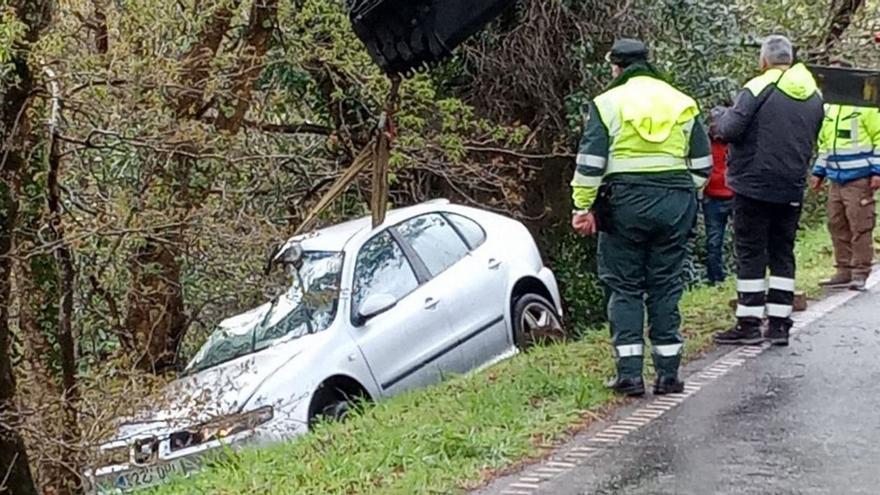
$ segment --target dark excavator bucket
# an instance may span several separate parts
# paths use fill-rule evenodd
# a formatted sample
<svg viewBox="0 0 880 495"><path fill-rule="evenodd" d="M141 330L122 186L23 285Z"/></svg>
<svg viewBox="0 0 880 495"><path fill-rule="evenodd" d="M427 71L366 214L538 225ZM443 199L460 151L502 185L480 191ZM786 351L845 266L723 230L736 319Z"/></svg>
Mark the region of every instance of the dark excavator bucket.
<svg viewBox="0 0 880 495"><path fill-rule="evenodd" d="M454 48L481 29L504 10L514 4L517 0L349 0L348 4L354 31L364 44L375 62L388 74L412 75L416 69L432 65L448 57Z"/></svg>
<svg viewBox="0 0 880 495"><path fill-rule="evenodd" d="M880 107L880 72L868 70L818 66L813 65L809 67L819 85L826 103L854 106L869 107Z"/></svg>

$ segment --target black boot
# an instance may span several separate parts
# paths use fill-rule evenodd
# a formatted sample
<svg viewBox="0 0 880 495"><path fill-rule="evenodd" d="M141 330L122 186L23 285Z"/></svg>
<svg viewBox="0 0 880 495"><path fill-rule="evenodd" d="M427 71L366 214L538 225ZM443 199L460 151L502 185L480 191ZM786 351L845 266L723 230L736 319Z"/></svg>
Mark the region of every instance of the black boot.
<svg viewBox="0 0 880 495"><path fill-rule="evenodd" d="M714 340L717 344L726 345L754 345L762 343L764 339L761 333L759 326L747 324L739 323L733 329L718 333L714 336Z"/></svg>
<svg viewBox="0 0 880 495"><path fill-rule="evenodd" d="M684 392L685 383L683 381L679 380L677 376L664 376L662 377L658 376L655 382L654 389L654 395L663 395L680 393Z"/></svg>
<svg viewBox="0 0 880 495"><path fill-rule="evenodd" d="M771 318L769 322L766 334L766 340L775 346L789 346L789 341L790 329L792 325L789 320L778 320Z"/></svg>
<svg viewBox="0 0 880 495"><path fill-rule="evenodd" d="M620 378L618 377L606 383L606 388L613 390L615 393L630 397L639 397L645 395L645 385L642 377L630 378Z"/></svg>

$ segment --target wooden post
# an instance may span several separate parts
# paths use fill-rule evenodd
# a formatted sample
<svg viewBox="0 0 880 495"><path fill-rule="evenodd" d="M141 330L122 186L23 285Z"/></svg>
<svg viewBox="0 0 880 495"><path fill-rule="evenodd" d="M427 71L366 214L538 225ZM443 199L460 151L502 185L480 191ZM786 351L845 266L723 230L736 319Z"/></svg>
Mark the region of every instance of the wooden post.
<svg viewBox="0 0 880 495"><path fill-rule="evenodd" d="M390 146L395 134L393 117L396 112L399 100L399 89L401 82L400 76L395 75L391 77L392 86L378 124L374 158L371 205L373 228L377 227L383 223L387 212L388 200L388 181L390 150Z"/></svg>

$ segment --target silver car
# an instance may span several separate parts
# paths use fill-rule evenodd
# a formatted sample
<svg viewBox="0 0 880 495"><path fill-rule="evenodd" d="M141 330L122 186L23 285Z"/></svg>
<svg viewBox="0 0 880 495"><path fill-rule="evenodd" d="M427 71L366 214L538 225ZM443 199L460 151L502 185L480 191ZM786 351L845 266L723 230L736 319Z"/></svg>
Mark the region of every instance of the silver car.
<svg viewBox="0 0 880 495"><path fill-rule="evenodd" d="M444 377L467 373L511 356L540 337L561 333L561 302L554 274L544 266L532 236L521 223L499 215L438 200L390 212L382 226L373 229L369 218L348 222L289 240L273 260L287 267L294 281L289 290L268 304L222 322L166 394L170 403L159 411L121 426L115 440L102 446L104 464L88 473L97 492L118 491L161 482L171 474L192 471L205 453L229 444L276 441L304 433L320 418L343 418L353 402L377 400L441 381Z"/></svg>

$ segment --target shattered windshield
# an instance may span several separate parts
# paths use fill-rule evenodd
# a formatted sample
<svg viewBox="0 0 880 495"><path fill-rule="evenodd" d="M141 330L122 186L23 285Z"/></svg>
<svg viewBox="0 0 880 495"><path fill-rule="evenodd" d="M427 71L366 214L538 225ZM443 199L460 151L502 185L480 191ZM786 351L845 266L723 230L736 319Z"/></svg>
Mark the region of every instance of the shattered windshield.
<svg viewBox="0 0 880 495"><path fill-rule="evenodd" d="M311 332L323 331L331 324L336 314L342 265L342 252L305 252L298 278L294 275L292 284L285 292L269 303L246 313L226 320L217 327L186 369L186 373L194 373L266 348L278 341L298 338Z"/></svg>

